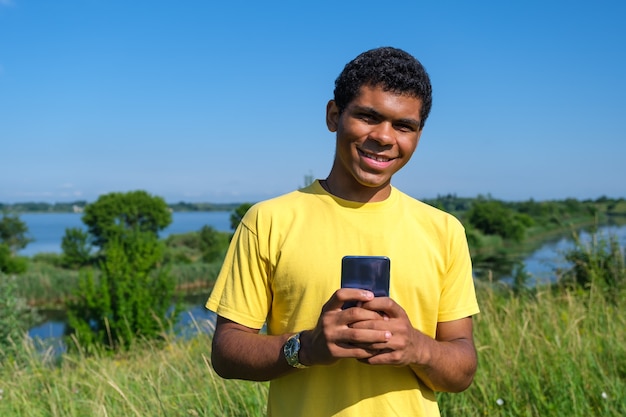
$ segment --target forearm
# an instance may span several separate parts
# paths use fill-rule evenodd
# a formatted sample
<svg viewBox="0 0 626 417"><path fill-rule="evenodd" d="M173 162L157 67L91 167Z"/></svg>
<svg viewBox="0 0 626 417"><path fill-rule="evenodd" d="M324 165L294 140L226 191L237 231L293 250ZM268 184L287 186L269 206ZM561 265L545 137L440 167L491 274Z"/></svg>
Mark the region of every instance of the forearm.
<svg viewBox="0 0 626 417"><path fill-rule="evenodd" d="M290 335L270 336L242 330L225 323L217 327L213 339L211 358L213 367L217 374L224 378L260 381L265 381L273 379L294 370L286 361L282 352L282 347Z"/></svg>
<svg viewBox="0 0 626 417"><path fill-rule="evenodd" d="M439 341L431 339L423 335L421 336L429 340L422 345L424 348L421 363L411 364L410 367L421 380L428 386L435 391L448 392L460 392L468 388L471 384L477 368L477 358L475 349L471 340L463 339L444 341Z"/></svg>

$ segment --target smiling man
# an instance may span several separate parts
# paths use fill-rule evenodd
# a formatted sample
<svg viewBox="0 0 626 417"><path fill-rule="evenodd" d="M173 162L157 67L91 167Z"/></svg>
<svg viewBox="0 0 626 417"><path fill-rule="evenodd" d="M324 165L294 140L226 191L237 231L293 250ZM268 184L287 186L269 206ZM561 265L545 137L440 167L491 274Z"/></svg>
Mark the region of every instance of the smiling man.
<svg viewBox="0 0 626 417"><path fill-rule="evenodd" d="M450 215L411 198L391 185L392 176L408 163L416 149L431 106L431 87L428 75L420 63L408 53L394 48L379 48L365 52L346 65L336 81L334 99L327 104L326 121L329 130L336 133L335 159L328 177L307 187L251 207L235 234L207 306L218 315L212 350L213 367L221 377L263 381L270 380L268 416L439 416L434 391L460 392L470 386L477 366L471 316L478 313L467 242L462 225ZM382 255L391 259L390 297L376 297L367 290L341 287L341 259L346 255ZM347 301L358 302L356 307L341 309ZM266 334L259 333L264 324L268 325Z"/></svg>

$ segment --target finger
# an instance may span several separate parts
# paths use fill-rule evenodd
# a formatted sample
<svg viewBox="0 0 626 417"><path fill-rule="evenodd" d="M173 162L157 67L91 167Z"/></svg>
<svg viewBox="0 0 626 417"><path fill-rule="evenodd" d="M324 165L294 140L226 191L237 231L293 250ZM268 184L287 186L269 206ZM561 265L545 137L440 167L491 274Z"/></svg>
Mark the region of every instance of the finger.
<svg viewBox="0 0 626 417"><path fill-rule="evenodd" d="M382 315L388 318L395 318L404 316L406 314L403 308L397 304L394 300L388 297L376 297L369 301L362 303L362 308L378 312Z"/></svg>
<svg viewBox="0 0 626 417"><path fill-rule="evenodd" d="M356 302L365 303L374 299L374 294L370 291L360 289L346 288L338 289L325 304L322 311L336 310L341 308L347 301L352 301Z"/></svg>
<svg viewBox="0 0 626 417"><path fill-rule="evenodd" d="M351 328L344 331L341 338L340 343L346 343L352 345L365 346L369 347L375 344L379 344L382 346L390 340L392 336L391 332L387 330L355 329ZM376 348L380 350L380 347Z"/></svg>

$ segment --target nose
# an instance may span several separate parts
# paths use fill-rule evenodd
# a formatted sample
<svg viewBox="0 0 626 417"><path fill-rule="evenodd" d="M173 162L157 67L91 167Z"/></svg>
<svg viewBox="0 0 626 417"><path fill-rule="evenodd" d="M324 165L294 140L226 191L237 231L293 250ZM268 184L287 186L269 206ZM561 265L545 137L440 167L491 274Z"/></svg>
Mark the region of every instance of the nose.
<svg viewBox="0 0 626 417"><path fill-rule="evenodd" d="M375 125L374 125L370 133L369 137L380 145L382 146L391 144L395 139L395 132L392 123L384 121Z"/></svg>

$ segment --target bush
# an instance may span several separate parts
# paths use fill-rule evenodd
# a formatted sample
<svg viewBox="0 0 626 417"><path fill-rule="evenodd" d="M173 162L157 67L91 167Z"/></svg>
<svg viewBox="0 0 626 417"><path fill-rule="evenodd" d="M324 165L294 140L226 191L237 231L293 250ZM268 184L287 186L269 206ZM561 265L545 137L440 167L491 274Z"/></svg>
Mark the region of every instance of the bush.
<svg viewBox="0 0 626 417"><path fill-rule="evenodd" d="M91 260L91 253L93 248L90 242L90 237L87 232L79 228L67 228L61 244L63 255L62 259L64 267L73 268L78 268L89 264Z"/></svg>
<svg viewBox="0 0 626 417"><path fill-rule="evenodd" d="M607 238L593 234L589 243L585 244L575 235L576 246L565 254L565 259L573 265L562 277L562 283L566 285L584 289L595 288L602 292L606 298L615 302L619 301L618 295L620 291L626 288L626 277L625 254L616 236L611 236Z"/></svg>
<svg viewBox="0 0 626 417"><path fill-rule="evenodd" d="M27 269L28 263L26 257L15 256L8 245L0 242L0 272L8 274L20 274L24 273Z"/></svg>
<svg viewBox="0 0 626 417"><path fill-rule="evenodd" d="M203 260L208 263L224 258L226 252L228 247L230 234L218 231L211 226L204 225L199 233L200 239L200 248L202 252Z"/></svg>
<svg viewBox="0 0 626 417"><path fill-rule="evenodd" d="M498 235L505 239L509 239L518 242L523 240L526 228L532 225L533 221L528 215L517 213L510 209L500 202L495 200L477 200L468 213L467 217L472 226L488 235Z"/></svg>
<svg viewBox="0 0 626 417"><path fill-rule="evenodd" d="M149 339L158 339L160 334L174 295L175 283L165 271L157 268L158 263L162 260L163 246L151 233L138 233L127 236L123 239L110 239L106 246L99 279L95 279L92 271L80 275L78 289L73 300L68 303L68 317L69 331L74 334L79 345L88 350L97 345L102 345L112 351L129 348L136 338Z"/></svg>

